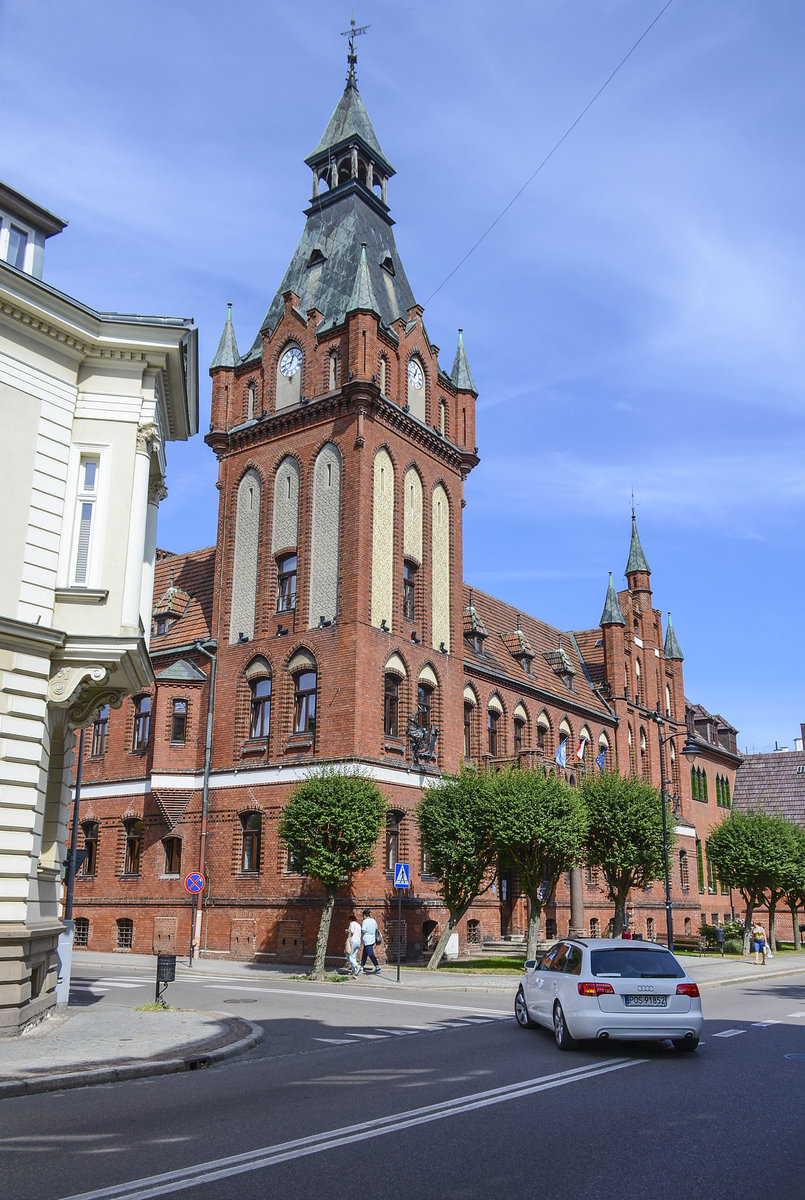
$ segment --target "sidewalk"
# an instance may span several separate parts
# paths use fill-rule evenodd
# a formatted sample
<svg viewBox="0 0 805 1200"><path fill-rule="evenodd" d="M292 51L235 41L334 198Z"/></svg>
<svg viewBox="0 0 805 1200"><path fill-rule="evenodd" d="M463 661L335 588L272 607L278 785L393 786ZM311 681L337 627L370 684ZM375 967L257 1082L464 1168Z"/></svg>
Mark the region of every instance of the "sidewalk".
<svg viewBox="0 0 805 1200"><path fill-rule="evenodd" d="M0 1039L0 1098L52 1091L202 1068L258 1045L264 1037L262 1028L246 1020L220 1013L189 1010L143 1012L122 1008L69 1008L60 1010L20 1037Z"/></svg>
<svg viewBox="0 0 805 1200"><path fill-rule="evenodd" d="M20 1037L0 1040L0 1098L196 1069L252 1048L262 1042L263 1030L253 1023L221 1013L190 1010L147 1012L103 1006L90 1008L68 1007ZM505 992L512 999L516 990L518 975L476 975L449 968L434 972L402 966L400 984L396 984L396 964L386 964L379 975L346 980L345 984L316 983L314 987L395 988L459 991ZM777 955L764 967L755 965L752 957L742 959L687 955L680 961L703 990L738 983L776 979L805 971L805 953ZM220 977L272 981L298 979L305 966L197 959L192 969L186 960L177 960L177 981L190 982L193 978ZM80 951L73 956L73 976L80 979L83 967L152 974L156 970L153 956L104 954ZM301 979L294 986L313 986Z"/></svg>

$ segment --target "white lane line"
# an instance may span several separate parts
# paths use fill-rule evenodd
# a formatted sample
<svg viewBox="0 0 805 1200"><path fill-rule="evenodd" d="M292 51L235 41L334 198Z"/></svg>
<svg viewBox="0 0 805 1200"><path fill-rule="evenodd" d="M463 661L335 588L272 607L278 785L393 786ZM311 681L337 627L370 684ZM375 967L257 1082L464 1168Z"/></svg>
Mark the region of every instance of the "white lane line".
<svg viewBox="0 0 805 1200"><path fill-rule="evenodd" d="M138 983L104 979L93 980L73 979L71 982L71 987L82 988L105 987L103 988L119 988L128 989L147 986L145 983Z"/></svg>
<svg viewBox="0 0 805 1200"><path fill-rule="evenodd" d="M742 1034L746 1032L746 1030L740 1029L729 1029L724 1031L719 1032L712 1035L714 1037L726 1038Z"/></svg>
<svg viewBox="0 0 805 1200"><path fill-rule="evenodd" d="M758 1022L753 1022L751 1027L758 1028L765 1028L781 1023L779 1020L771 1019L766 1021Z"/></svg>
<svg viewBox="0 0 805 1200"><path fill-rule="evenodd" d="M351 1036L355 1038L370 1040L386 1040L390 1035L383 1033L355 1033Z"/></svg>
<svg viewBox="0 0 805 1200"><path fill-rule="evenodd" d="M335 1045L342 1045L355 1044L351 1038L344 1039L334 1038L324 1038L318 1037L313 1039L313 1040Z"/></svg>
<svg viewBox="0 0 805 1200"><path fill-rule="evenodd" d="M465 1013L472 1009L471 1005L460 1006L453 1004L446 1004L381 997L371 997L364 994L345 993L340 989L336 991L321 993L300 989L296 996L300 998L309 997L368 1003L436 1009L443 1011L452 1011ZM288 996L293 994L289 988L268 988L240 985L204 984L204 989L256 993L267 995L272 994ZM483 1010L493 1017L508 1017L513 1015L511 1009L499 1010Z"/></svg>
<svg viewBox="0 0 805 1200"><path fill-rule="evenodd" d="M62 1198L62 1200L146 1200L272 1166L284 1162L491 1106L600 1076L649 1061L638 1059L617 1059L607 1063L581 1067L469 1095L345 1127L151 1176Z"/></svg>
<svg viewBox="0 0 805 1200"><path fill-rule="evenodd" d="M799 1011L801 1012L796 1012L788 1014L788 1018L798 1018L805 1017L805 1011Z"/></svg>

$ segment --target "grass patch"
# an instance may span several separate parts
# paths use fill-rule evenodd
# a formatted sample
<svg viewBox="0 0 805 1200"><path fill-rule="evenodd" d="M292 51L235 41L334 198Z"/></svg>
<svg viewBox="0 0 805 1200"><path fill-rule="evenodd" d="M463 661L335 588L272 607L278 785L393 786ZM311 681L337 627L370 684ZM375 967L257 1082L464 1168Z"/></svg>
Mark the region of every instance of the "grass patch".
<svg viewBox="0 0 805 1200"><path fill-rule="evenodd" d="M293 974L287 977L292 980L299 981L329 982L336 983L343 983L352 978L350 975L334 972L324 973L321 979L315 977L312 973L302 974Z"/></svg>
<svg viewBox="0 0 805 1200"><path fill-rule="evenodd" d="M524 958L517 956L498 956L461 960L455 960L448 962L442 961L438 968L439 972L450 972L464 974L497 975L522 974L524 965ZM426 971L426 967L406 967L406 971Z"/></svg>
<svg viewBox="0 0 805 1200"><path fill-rule="evenodd" d="M152 1012L175 1011L179 1011L174 1007L162 1001L158 1002L153 1002L141 1005L135 1007L134 1011L141 1012Z"/></svg>

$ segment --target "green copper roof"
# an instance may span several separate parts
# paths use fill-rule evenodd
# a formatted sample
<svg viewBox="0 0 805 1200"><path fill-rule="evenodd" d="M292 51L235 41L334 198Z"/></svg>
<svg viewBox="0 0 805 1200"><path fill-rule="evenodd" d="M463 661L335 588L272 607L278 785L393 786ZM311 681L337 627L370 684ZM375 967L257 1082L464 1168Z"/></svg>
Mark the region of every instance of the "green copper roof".
<svg viewBox="0 0 805 1200"><path fill-rule="evenodd" d="M240 358L234 329L231 318L232 306L230 302L226 320L216 353L210 365L210 371L220 367L234 367Z"/></svg>
<svg viewBox="0 0 805 1200"><path fill-rule="evenodd" d="M361 254L352 294L347 306L346 312L361 311L379 312L378 306L373 291L368 269L366 254L366 243L361 246Z"/></svg>
<svg viewBox="0 0 805 1200"><path fill-rule="evenodd" d="M306 164L312 165L333 151L358 138L385 169L387 174L394 174L394 169L384 156L371 122L354 80L354 74L351 70L346 87L318 144L311 154L305 160Z"/></svg>
<svg viewBox="0 0 805 1200"><path fill-rule="evenodd" d="M477 396L478 390L473 379L468 363L463 341L462 330L458 330L458 344L450 378L457 388L471 391Z"/></svg>
<svg viewBox="0 0 805 1200"><path fill-rule="evenodd" d="M673 625L670 612L668 613L668 622L664 646L664 651L666 660L672 660L683 661L683 656Z"/></svg>
<svg viewBox="0 0 805 1200"><path fill-rule="evenodd" d="M610 574L604 609L599 623L602 627L606 625L620 625L624 626L626 624L613 583L612 572Z"/></svg>
<svg viewBox="0 0 805 1200"><path fill-rule="evenodd" d="M632 530L629 556L625 572L627 576L634 572L644 572L650 574L651 572L641 545L637 530L635 517L633 512L632 519Z"/></svg>

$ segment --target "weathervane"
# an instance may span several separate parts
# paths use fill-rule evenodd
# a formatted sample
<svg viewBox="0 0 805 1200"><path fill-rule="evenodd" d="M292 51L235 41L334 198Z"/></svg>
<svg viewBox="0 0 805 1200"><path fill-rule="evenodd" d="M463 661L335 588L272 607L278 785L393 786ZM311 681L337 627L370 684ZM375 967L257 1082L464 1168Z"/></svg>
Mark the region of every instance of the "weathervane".
<svg viewBox="0 0 805 1200"><path fill-rule="evenodd" d="M349 38L348 47L348 73L347 82L355 84L355 68L357 61L357 56L354 49L354 41L355 37L365 34L371 26L368 25L357 27L355 23L354 8L350 24L350 29L341 32L341 36L346 36Z"/></svg>

